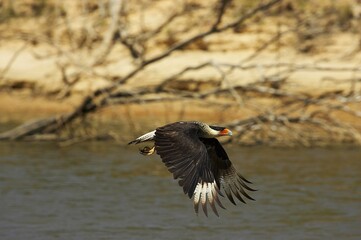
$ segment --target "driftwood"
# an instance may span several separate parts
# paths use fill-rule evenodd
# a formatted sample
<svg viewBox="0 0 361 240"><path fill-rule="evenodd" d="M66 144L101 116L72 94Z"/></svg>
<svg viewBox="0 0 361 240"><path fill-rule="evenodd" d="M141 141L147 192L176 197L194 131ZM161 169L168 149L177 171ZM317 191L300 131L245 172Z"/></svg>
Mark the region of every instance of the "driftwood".
<svg viewBox="0 0 361 240"><path fill-rule="evenodd" d="M42 119L33 121L26 123L6 132L0 134L0 140L18 140L27 136L39 133L40 132L44 131L45 128L50 125L54 124L59 120L55 117L49 117L51 118Z"/></svg>

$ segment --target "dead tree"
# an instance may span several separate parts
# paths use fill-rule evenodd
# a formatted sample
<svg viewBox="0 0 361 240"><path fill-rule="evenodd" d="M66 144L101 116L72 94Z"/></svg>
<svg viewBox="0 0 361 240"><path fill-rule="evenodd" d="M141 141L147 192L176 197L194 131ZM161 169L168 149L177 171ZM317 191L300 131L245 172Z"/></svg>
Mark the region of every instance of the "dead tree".
<svg viewBox="0 0 361 240"><path fill-rule="evenodd" d="M259 13L264 12L268 10L275 5L281 2L281 0L272 0L259 5L237 18L227 23L223 23L223 17L227 8L228 0L221 0L217 9L217 13L214 22L209 28L202 32L198 32L187 38L176 42L163 52L149 58L142 57L141 63L127 74L108 86L97 90L85 97L76 109L70 113L59 117L42 120L20 126L13 130L0 134L0 139L4 140L9 139L16 140L26 138L31 138L31 136L41 134L54 134L73 121L106 106L110 103L109 99L114 97L123 95L128 96L133 93L117 92L118 86L126 84L133 77L150 65L161 60L191 44L198 40L214 34L219 34L227 30L236 28ZM118 16L117 10L121 11L121 0L118 1L112 1L114 5L114 15L108 31L103 41L103 47L100 52L91 62L88 69L102 61L111 48L115 43L111 40L117 37L122 38L121 42L127 47L135 58L141 53L135 53L135 46L130 44L127 40L122 39L123 33L116 33L116 23L120 20L115 16ZM160 89L136 90L140 93L150 92L161 92ZM169 18L171 20L175 18L174 15ZM73 56L68 56L70 60ZM53 47L59 47L55 45Z"/></svg>
<svg viewBox="0 0 361 240"><path fill-rule="evenodd" d="M99 48L93 51L92 57L84 64L79 64L76 57L77 52L66 51L55 41L49 42L67 61L57 63L66 87L58 96L63 97L67 95L82 73L90 71L95 77L96 73L91 69L104 63L117 42L124 46L134 61L134 68L122 77L110 80L108 86L95 90L84 98L73 112L57 117L53 117L25 124L4 133L0 134L0 140L42 139L46 140L55 139L59 140L58 133L78 119L82 119L90 114L108 106L125 104L194 100L219 106L223 108L244 106L255 109L254 116L225 123L228 126L236 130L235 140L239 142L247 142L253 144L268 142L282 141L287 144L298 144L309 146L318 141L317 137L323 135L327 136L332 139L342 136L345 141L361 144L361 130L343 122L336 115L340 113L348 115L356 119L361 119L361 109L349 105L361 103L361 92L358 88L361 82L357 75L361 71L360 67L338 67L326 65L308 64L298 64L283 62L261 64L249 63L269 47L278 43L285 35L297 32L304 22L300 19L295 27L283 31L279 31L255 50L252 54L236 63L232 62L224 62L208 61L192 66L188 66L173 75L166 78L157 85L132 88L121 88L136 76L150 66L168 57L173 53L181 50L208 36L220 34L228 30L239 31L240 27L260 14L268 12L282 0L276 0L268 1L249 10L237 18L229 20L225 15L232 1L220 0L215 8L214 18L210 25L205 29L173 43L163 51L154 55L148 54L147 41L154 37L170 24L189 10L193 6L185 6L179 11L171 14L157 27L149 31L145 31L138 35L129 34L126 30L127 21L126 8L123 1L117 0L112 2L109 26L104 35ZM289 82L288 78L298 71L317 71L329 72L346 72L355 73L355 77L349 80L350 90L327 91L319 94L311 94L299 92L295 93L285 90ZM202 70L208 67L217 73L217 84L212 88L202 91L189 91L175 87L175 83L183 76L189 72ZM233 71L241 71L260 68L273 71L269 74L260 73L260 80L249 84L234 84L229 77ZM275 103L271 106L263 107L254 103L252 96L271 99ZM78 66L77 70L70 75L67 70L71 66ZM214 101L209 97L214 97L225 101ZM315 130L323 134L312 135ZM68 21L64 15L64 22Z"/></svg>

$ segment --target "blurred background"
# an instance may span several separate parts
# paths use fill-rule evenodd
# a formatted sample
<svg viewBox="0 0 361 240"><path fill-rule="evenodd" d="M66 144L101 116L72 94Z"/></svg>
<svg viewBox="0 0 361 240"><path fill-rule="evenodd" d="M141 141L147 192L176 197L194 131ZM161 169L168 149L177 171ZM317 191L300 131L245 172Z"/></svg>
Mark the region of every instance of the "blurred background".
<svg viewBox="0 0 361 240"><path fill-rule="evenodd" d="M216 0L212 1L172 0L0 0L0 141L0 239L85 239L148 239L177 237L181 239L262 239L266 238L277 239L360 239L361 233L357 225L361 220L360 192L361 149L361 0L322 0L318 1L288 0ZM230 128L235 135L221 140L235 165L260 191L255 194L256 202L236 207L229 205L221 218L195 216L189 202L156 155L147 159L138 154L138 149L124 146L133 138L165 124L181 120L197 120Z"/></svg>
<svg viewBox="0 0 361 240"><path fill-rule="evenodd" d="M24 122L37 120L30 125L15 132L0 135L0 139L68 140L73 139L114 139L122 142L152 128L177 120L198 120L230 126L236 133L232 141L246 145L262 144L273 145L307 146L349 143L360 145L361 113L360 95L361 59L361 38L360 29L361 3L355 0L289 1L125 1L86 0L72 1L30 0L24 1L2 0L0 15L0 71L1 124L3 132Z"/></svg>

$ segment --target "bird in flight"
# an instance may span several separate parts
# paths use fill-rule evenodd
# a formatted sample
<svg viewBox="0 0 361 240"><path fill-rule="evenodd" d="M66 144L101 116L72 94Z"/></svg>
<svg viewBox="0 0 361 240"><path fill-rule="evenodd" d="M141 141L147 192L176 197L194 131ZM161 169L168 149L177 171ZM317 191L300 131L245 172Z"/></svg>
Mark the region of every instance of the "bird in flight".
<svg viewBox="0 0 361 240"><path fill-rule="evenodd" d="M174 179L179 179L179 184L190 199L193 197L194 208L197 215L200 202L205 216L208 216L207 209L207 202L218 217L219 215L216 208L216 202L223 210L224 207L219 199L219 195L223 197L222 189L230 201L236 206L234 196L243 203L245 203L244 197L249 199L254 200L246 191L256 191L247 185L252 183L244 178L233 166L225 150L215 137L232 135L231 131L224 127L214 126L210 126L204 123L195 121L182 121L165 125L143 135L128 143L129 144L138 144L143 142L154 141L152 148L147 146L139 151L144 155L150 155L156 152L161 158L164 164L173 175Z"/></svg>

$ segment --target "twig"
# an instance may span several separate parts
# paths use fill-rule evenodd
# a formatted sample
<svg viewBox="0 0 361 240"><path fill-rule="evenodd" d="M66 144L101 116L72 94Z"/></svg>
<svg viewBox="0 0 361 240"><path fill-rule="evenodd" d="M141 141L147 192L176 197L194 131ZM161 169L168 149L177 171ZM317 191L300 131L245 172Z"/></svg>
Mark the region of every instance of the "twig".
<svg viewBox="0 0 361 240"><path fill-rule="evenodd" d="M20 54L21 52L25 50L29 43L27 42L26 42L16 51L15 52L12 56L11 58L5 67L1 72L0 75L0 79L3 79L7 72L8 72L12 65Z"/></svg>
<svg viewBox="0 0 361 240"><path fill-rule="evenodd" d="M108 30L105 35L102 43L98 49L94 54L94 58L90 60L89 66L95 66L101 64L109 53L110 53L112 48L114 45L114 36L118 30L119 21L119 17L121 9L122 4L122 0L110 0L109 5L109 9L111 13L111 21Z"/></svg>
<svg viewBox="0 0 361 240"><path fill-rule="evenodd" d="M245 104L244 103L242 98L235 89L234 85L233 87L232 85L227 78L227 76L225 72L216 64L213 64L213 66L217 69L221 76L221 80L223 83L224 81L227 86L228 91L230 92L240 107L241 107Z"/></svg>
<svg viewBox="0 0 361 240"><path fill-rule="evenodd" d="M229 0L219 0L219 3L216 21L215 22L212 27L213 29L217 29L220 24L225 13L226 8L228 4L231 1Z"/></svg>

